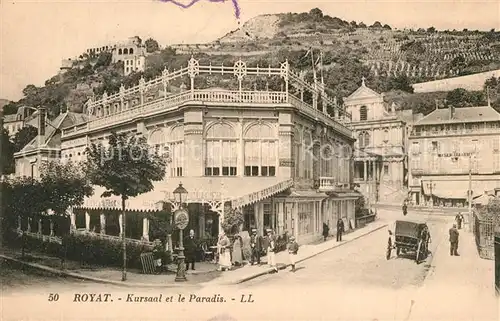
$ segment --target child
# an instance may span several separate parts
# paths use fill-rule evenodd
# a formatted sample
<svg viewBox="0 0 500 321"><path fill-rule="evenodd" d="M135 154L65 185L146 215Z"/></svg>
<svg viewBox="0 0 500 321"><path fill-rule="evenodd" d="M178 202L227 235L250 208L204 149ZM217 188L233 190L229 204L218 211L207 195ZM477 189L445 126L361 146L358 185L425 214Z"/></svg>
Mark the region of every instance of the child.
<svg viewBox="0 0 500 321"><path fill-rule="evenodd" d="M295 241L295 237L291 235L290 240L288 246L288 250L291 263L292 267L291 271L294 272L295 272L295 268L296 256L298 252L299 246L297 242Z"/></svg>

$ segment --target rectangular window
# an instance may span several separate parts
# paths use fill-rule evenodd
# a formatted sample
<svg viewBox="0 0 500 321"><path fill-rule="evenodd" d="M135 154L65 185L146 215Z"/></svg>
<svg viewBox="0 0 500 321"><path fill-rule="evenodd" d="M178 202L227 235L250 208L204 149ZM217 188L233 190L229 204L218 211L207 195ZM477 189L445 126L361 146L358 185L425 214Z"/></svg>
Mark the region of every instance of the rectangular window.
<svg viewBox="0 0 500 321"><path fill-rule="evenodd" d="M432 150L433 152L437 152L438 150L438 142L436 141L432 141Z"/></svg>
<svg viewBox="0 0 500 321"><path fill-rule="evenodd" d="M211 169L206 171L206 175L209 176L236 176L237 152L236 141L230 141L210 140L206 142L206 148L205 167Z"/></svg>
<svg viewBox="0 0 500 321"><path fill-rule="evenodd" d="M183 163L184 149L183 142L181 141L179 142L170 143L169 149L171 154L171 158L172 160L170 164L170 173L172 177L181 177L183 172L182 169Z"/></svg>
<svg viewBox="0 0 500 321"><path fill-rule="evenodd" d="M389 166L387 165L383 165L384 175L389 175Z"/></svg>

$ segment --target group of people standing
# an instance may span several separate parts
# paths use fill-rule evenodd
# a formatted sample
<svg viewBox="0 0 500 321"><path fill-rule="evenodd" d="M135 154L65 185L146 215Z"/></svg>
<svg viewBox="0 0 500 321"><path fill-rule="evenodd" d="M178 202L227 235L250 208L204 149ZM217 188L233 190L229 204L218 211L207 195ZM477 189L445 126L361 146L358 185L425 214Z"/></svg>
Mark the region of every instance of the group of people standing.
<svg viewBox="0 0 500 321"><path fill-rule="evenodd" d="M343 220L340 217L337 221L337 233L336 238L337 236L337 242L343 241L342 240L342 236L345 230L345 228ZM330 229L328 223L324 222L323 225L323 230L322 234L325 242L330 234Z"/></svg>
<svg viewBox="0 0 500 321"><path fill-rule="evenodd" d="M267 264L273 268L275 272L278 272L278 268L276 260L277 242L277 238L274 232L270 229L266 230L267 235L263 237L257 234L257 229L252 229L250 237L250 264L252 265L256 264L260 265L261 261L261 254L265 252L267 259ZM219 251L219 271L230 270L233 264L237 265L243 261L242 252L242 241L241 236L237 235L232 245L225 232L222 232L219 237L218 245ZM295 258L298 252L299 246L295 240L294 236L290 236L287 248L289 253L290 261L292 267L292 271L295 271Z"/></svg>

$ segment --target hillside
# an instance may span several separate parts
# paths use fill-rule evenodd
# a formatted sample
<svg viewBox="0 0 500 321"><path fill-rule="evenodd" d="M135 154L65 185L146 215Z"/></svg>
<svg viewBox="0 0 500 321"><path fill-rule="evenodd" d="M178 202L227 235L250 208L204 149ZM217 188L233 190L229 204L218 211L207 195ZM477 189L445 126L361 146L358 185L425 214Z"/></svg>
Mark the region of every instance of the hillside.
<svg viewBox="0 0 500 321"><path fill-rule="evenodd" d="M168 47L150 54L146 57L146 71L123 76L121 63L112 64L110 54L105 53L92 57L83 57L66 73L57 75L46 81L45 86L39 87L28 85L23 92L25 97L17 102L8 103L4 113L14 113L17 107L23 104L33 106L43 105L49 107L49 114L53 117L65 110L81 111L86 100L93 95L117 92L121 84L127 87L136 85L142 76L147 80L160 76L165 67L171 71L186 66L192 54L204 64L231 65L240 58L249 65L258 66L277 65L287 59L294 69L304 74L307 80L313 80L311 56L306 57L307 51L312 47L315 61L323 52L323 65L316 65L319 75L323 76L329 93L341 101L358 87L362 77L366 77L366 83L377 92L388 92L387 97L394 97L400 107L428 113L435 107L434 97L444 98L446 93L428 95L422 94L412 94L411 84L500 68L500 33L493 31L488 32L470 31L437 31L432 27L415 30L393 30L389 25L377 22L367 27L363 22L349 21L323 14L317 7L307 13L288 13L258 16L245 23L240 29L230 32L212 43L201 45L175 45L175 49ZM196 80L196 87L237 86L236 79L207 76ZM477 97L467 102L486 102L484 95L480 92L469 97ZM495 96L491 96L495 106L500 105Z"/></svg>

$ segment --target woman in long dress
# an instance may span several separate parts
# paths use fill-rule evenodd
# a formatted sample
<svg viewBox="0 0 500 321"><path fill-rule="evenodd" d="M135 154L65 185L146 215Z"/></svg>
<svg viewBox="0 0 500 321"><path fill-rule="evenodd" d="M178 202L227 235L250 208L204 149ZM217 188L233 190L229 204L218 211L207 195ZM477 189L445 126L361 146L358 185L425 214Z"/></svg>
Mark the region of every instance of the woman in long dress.
<svg viewBox="0 0 500 321"><path fill-rule="evenodd" d="M243 261L242 254L242 240L240 236L238 235L237 234L234 238L233 248L232 255L232 262L235 266L239 266L242 262Z"/></svg>
<svg viewBox="0 0 500 321"><path fill-rule="evenodd" d="M231 269L230 247L230 242L228 238L225 234L226 233L222 232L219 238L218 244L220 256L219 261L219 270Z"/></svg>

